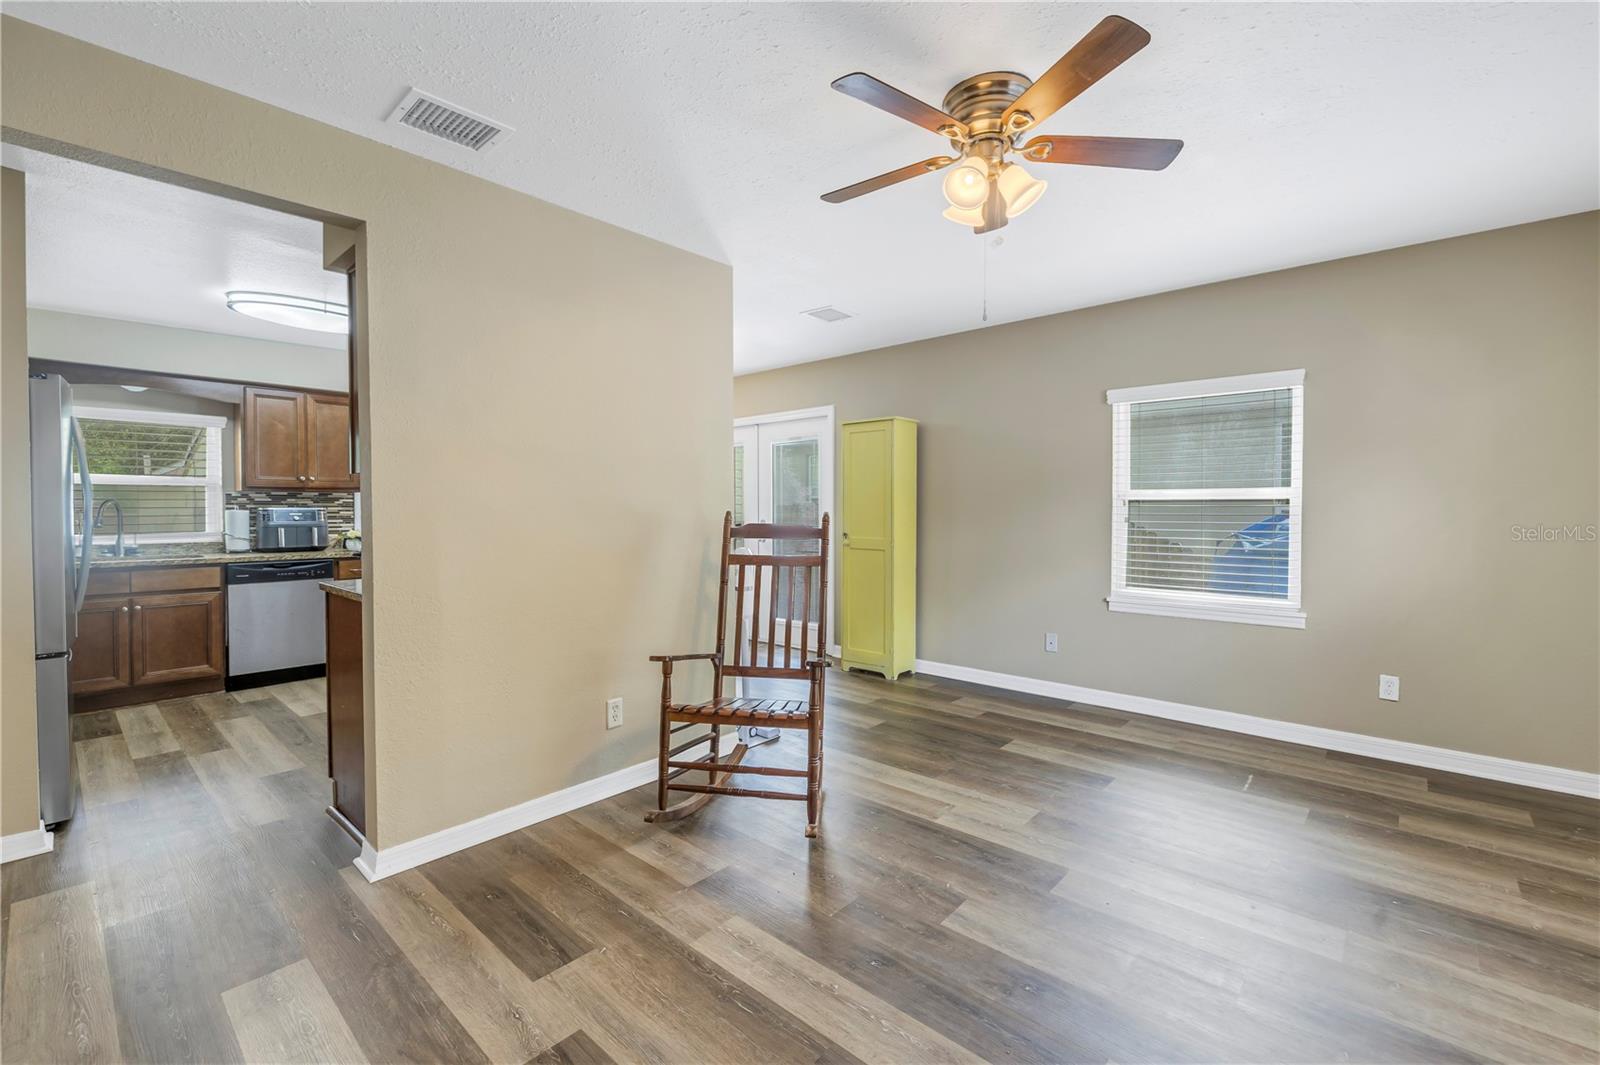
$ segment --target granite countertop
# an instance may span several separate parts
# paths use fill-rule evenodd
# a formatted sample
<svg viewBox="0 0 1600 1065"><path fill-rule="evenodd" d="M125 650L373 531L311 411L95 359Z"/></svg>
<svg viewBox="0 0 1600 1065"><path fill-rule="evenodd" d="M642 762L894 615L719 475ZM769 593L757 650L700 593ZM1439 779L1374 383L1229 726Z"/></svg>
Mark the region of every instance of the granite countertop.
<svg viewBox="0 0 1600 1065"><path fill-rule="evenodd" d="M320 582L320 588L329 594L360 602L362 598L362 579L356 579L329 581Z"/></svg>
<svg viewBox="0 0 1600 1065"><path fill-rule="evenodd" d="M90 560L93 569L116 569L138 567L173 567L223 564L241 562L279 562L358 558L361 554L342 549L325 549L317 551L252 551L227 553L219 552L181 556L133 555L120 558L109 556L95 556Z"/></svg>

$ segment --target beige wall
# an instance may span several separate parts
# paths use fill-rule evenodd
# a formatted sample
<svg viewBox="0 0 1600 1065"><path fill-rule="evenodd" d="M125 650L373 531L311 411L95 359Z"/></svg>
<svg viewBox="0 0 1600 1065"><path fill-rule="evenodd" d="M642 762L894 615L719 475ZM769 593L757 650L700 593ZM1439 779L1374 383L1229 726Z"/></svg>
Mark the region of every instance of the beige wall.
<svg viewBox="0 0 1600 1065"><path fill-rule="evenodd" d="M35 830L39 823L37 739L33 645L33 612L29 470L28 389L25 260L25 174L5 167L0 170L0 473L4 491L0 495L0 836Z"/></svg>
<svg viewBox="0 0 1600 1065"><path fill-rule="evenodd" d="M646 759L653 754L658 680L645 656L709 645L717 526L724 503L731 396L731 282L728 268L390 148L5 17L0 105L7 137L40 148L59 141L113 159L248 191L257 202L306 205L323 220L365 222L358 251L367 291L358 293L357 322L370 353L360 369L367 564L373 783L377 790L373 841L388 847ZM628 723L616 732L604 730L604 701L623 695Z"/></svg>
<svg viewBox="0 0 1600 1065"><path fill-rule="evenodd" d="M348 360L346 351L160 325L33 308L27 313L29 357L299 388L347 391Z"/></svg>
<svg viewBox="0 0 1600 1065"><path fill-rule="evenodd" d="M1600 697L1597 693L1597 546L1593 541L1519 542L1512 526L1593 526L1597 518L1597 290L1597 215L1587 214L1155 296L735 379L736 415L835 403L839 420L898 414L920 419L919 658L1587 771L1600 770ZM1304 631L1108 612L1111 431L1105 389L1291 368L1305 368ZM1401 676L1402 702L1376 699L1379 672ZM1060 653L1043 653L1044 632L1060 633Z"/></svg>

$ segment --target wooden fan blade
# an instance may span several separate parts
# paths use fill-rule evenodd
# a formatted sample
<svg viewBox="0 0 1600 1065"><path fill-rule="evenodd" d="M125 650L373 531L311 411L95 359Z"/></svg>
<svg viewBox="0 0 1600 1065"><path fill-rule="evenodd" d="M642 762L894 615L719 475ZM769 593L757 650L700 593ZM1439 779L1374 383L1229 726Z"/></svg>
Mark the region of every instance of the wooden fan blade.
<svg viewBox="0 0 1600 1065"><path fill-rule="evenodd" d="M1124 18L1113 15L1105 18L1037 80L1005 111L1001 128L1012 129L1013 116L1025 113L1032 118L1023 128L1040 123L1148 44L1151 38L1147 30Z"/></svg>
<svg viewBox="0 0 1600 1065"><path fill-rule="evenodd" d="M823 195L821 199L830 203L840 203L903 181L922 174L939 170L956 161L953 157L937 156L856 183Z"/></svg>
<svg viewBox="0 0 1600 1065"><path fill-rule="evenodd" d="M952 130L964 137L968 128L952 116L907 94L865 73L855 72L844 76L834 81L831 86L838 91L936 133L947 136Z"/></svg>
<svg viewBox="0 0 1600 1065"><path fill-rule="evenodd" d="M1151 170L1161 170L1167 167L1182 149L1184 142L1180 140L1160 139L1072 136L1043 136L1031 139L1019 150L1025 159L1037 162L1099 166Z"/></svg>

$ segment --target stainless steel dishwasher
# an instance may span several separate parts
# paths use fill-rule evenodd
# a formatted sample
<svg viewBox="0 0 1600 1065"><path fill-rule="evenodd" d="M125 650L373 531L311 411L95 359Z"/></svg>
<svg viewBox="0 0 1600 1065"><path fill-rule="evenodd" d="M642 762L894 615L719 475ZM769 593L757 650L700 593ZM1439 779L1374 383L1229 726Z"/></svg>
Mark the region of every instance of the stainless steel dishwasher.
<svg viewBox="0 0 1600 1065"><path fill-rule="evenodd" d="M333 579L333 561L232 563L226 566L227 593L228 689L319 675L325 668L325 605L319 582Z"/></svg>

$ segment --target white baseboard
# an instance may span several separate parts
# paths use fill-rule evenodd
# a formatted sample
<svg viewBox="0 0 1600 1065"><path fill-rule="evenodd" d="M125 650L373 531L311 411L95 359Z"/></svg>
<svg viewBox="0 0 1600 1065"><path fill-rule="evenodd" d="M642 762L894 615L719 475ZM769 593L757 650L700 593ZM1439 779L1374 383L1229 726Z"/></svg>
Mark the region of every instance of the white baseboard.
<svg viewBox="0 0 1600 1065"><path fill-rule="evenodd" d="M1585 797L1600 798L1600 774L1596 774L1259 717L1232 712L920 659L914 664L917 673L1098 706L1276 740Z"/></svg>
<svg viewBox="0 0 1600 1065"><path fill-rule="evenodd" d="M489 840L619 794L655 780L658 766L656 757L616 771L393 847L376 849L368 842L363 842L361 854L352 863L368 881L377 881ZM698 747L687 750L677 757L688 759L699 757L705 749Z"/></svg>
<svg viewBox="0 0 1600 1065"><path fill-rule="evenodd" d="M0 837L0 864L51 852L53 848L53 833L46 829L42 820L36 829L11 835Z"/></svg>

